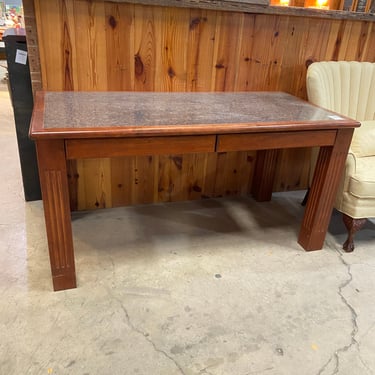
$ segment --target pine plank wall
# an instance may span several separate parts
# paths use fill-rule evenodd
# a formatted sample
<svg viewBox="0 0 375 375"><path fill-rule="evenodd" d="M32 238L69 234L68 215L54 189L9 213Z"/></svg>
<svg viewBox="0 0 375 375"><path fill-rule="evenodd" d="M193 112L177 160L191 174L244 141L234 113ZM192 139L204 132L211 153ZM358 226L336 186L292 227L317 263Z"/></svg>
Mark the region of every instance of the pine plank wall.
<svg viewBox="0 0 375 375"><path fill-rule="evenodd" d="M312 61L329 60L342 60L375 61L375 22L349 20L313 18L266 14L252 14L211 10L137 5L126 3L95 0L35 0L31 7L30 0L25 0L28 4L25 9L33 9L28 20L36 26L28 29L29 40L36 40L36 71L32 71L32 77L41 77L40 87L49 90L76 90L179 91L230 91L281 90L306 99L305 77L307 67ZM78 160L69 164L72 209L91 209L142 203L186 200L249 194L256 152L251 151L212 154L174 155ZM280 150L274 191L306 189L308 182L310 150L306 149Z"/></svg>

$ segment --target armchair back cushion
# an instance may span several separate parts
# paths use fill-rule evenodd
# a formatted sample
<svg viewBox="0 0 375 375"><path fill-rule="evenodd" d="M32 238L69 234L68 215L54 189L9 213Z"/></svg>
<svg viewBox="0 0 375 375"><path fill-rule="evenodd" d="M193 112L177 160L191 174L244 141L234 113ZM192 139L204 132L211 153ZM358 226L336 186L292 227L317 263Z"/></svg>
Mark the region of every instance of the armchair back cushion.
<svg viewBox="0 0 375 375"><path fill-rule="evenodd" d="M336 62L331 61L327 62L312 63L309 67L307 77L307 89L309 101L336 112L359 121L368 120L375 120L375 64L370 62L342 61Z"/></svg>

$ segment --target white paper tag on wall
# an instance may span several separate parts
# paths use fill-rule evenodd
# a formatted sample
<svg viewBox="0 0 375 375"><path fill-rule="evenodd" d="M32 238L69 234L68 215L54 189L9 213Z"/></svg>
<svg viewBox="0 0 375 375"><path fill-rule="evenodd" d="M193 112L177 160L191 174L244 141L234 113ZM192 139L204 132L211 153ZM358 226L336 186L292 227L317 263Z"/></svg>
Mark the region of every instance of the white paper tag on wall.
<svg viewBox="0 0 375 375"><path fill-rule="evenodd" d="M27 61L27 51L25 51L17 49L16 52L15 62L21 64L26 65Z"/></svg>

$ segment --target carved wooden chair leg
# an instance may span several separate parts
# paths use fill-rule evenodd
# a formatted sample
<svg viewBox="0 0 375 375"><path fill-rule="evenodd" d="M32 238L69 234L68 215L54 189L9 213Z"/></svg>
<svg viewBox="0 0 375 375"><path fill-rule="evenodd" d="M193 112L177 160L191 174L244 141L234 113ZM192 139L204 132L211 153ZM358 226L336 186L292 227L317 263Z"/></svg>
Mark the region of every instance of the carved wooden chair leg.
<svg viewBox="0 0 375 375"><path fill-rule="evenodd" d="M348 232L348 236L347 239L343 245L343 248L345 252L352 252L354 249L354 237L355 233L361 229L363 227L367 220L366 218L355 219L345 214L343 214L343 221L345 225Z"/></svg>

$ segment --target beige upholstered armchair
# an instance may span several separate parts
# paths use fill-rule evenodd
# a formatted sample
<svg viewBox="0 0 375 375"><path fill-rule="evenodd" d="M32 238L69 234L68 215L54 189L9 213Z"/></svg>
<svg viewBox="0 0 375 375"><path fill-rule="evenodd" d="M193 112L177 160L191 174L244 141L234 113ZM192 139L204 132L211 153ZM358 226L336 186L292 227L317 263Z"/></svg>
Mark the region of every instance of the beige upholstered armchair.
<svg viewBox="0 0 375 375"><path fill-rule="evenodd" d="M346 163L345 170L337 194L335 202L335 208L343 213L343 219L348 232L348 237L343 246L344 251L350 252L354 250L354 235L364 224L367 218L375 217L375 63L361 62L329 61L331 62L317 62L310 65L307 72L307 91L309 101L313 103L354 119L361 122L361 127L355 130Z"/></svg>

